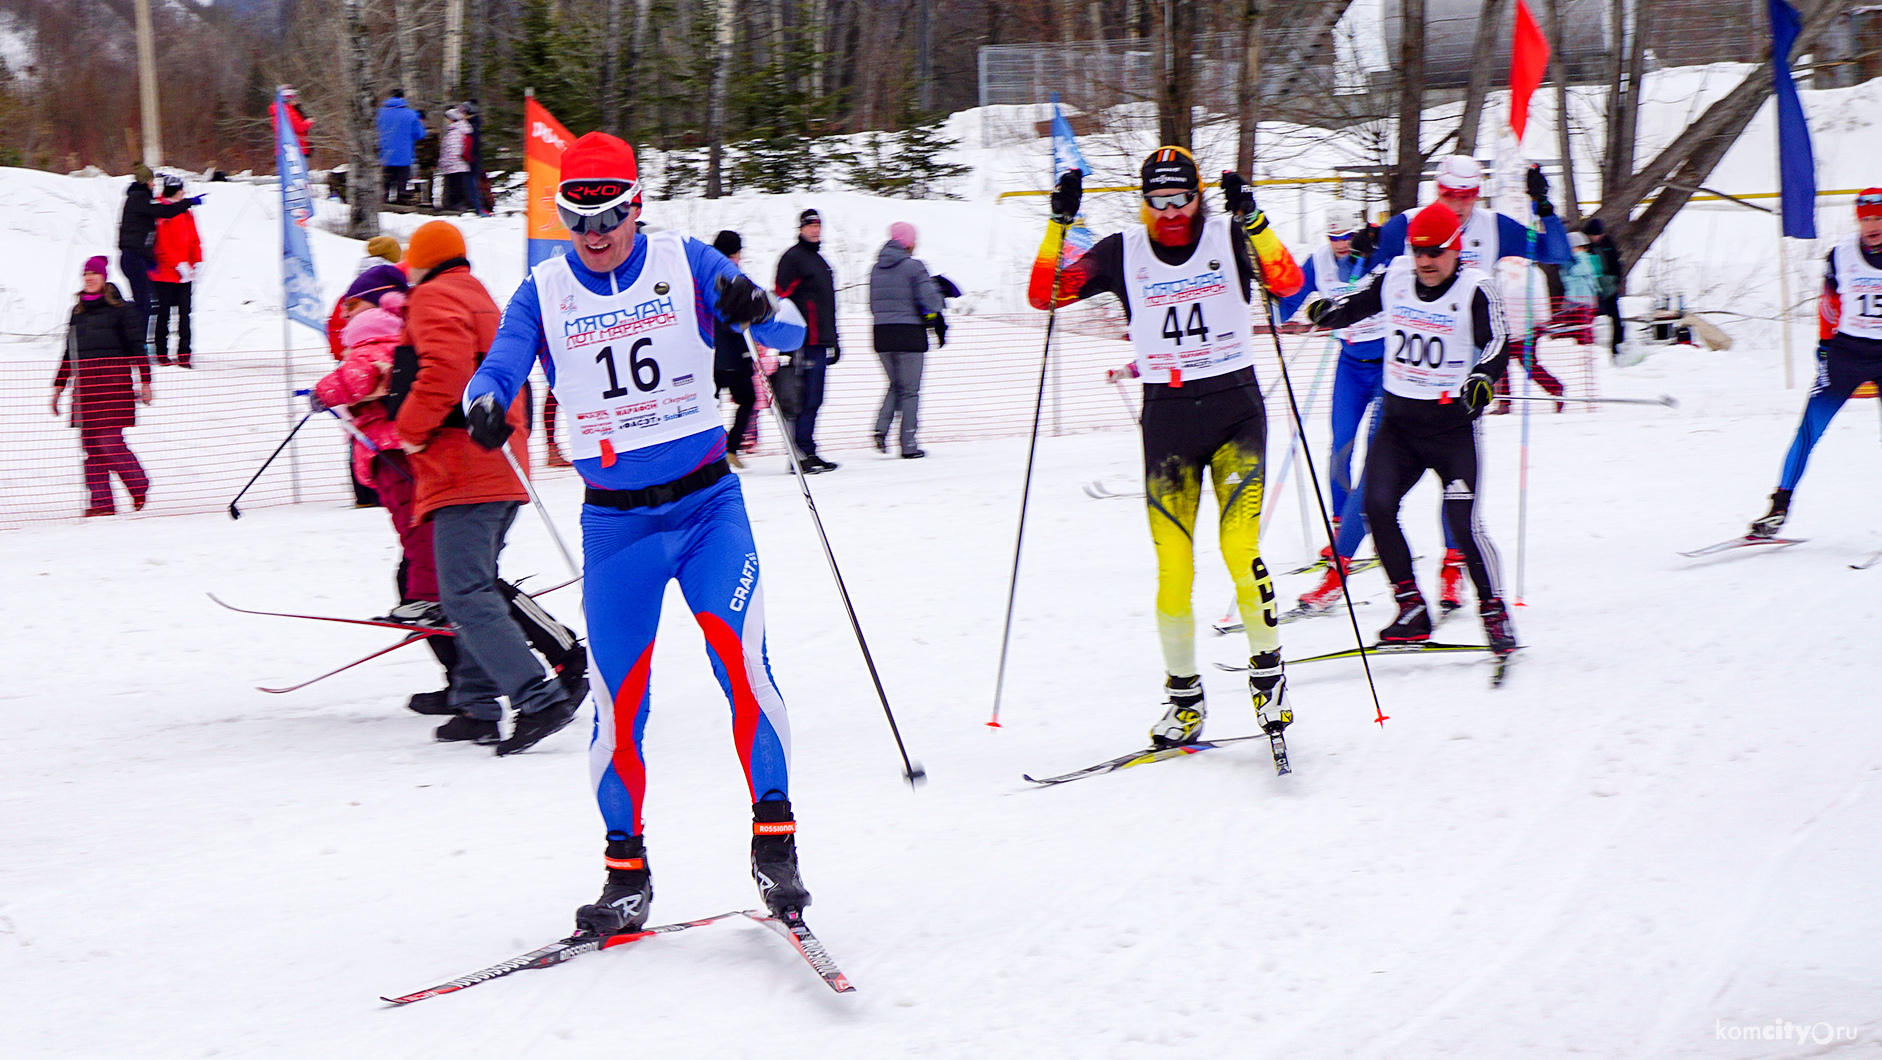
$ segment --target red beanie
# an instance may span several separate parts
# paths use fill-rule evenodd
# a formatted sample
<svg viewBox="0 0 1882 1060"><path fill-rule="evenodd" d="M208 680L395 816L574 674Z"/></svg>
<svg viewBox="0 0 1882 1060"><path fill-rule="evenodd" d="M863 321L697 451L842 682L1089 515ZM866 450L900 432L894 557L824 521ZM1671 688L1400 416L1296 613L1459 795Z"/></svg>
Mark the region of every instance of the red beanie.
<svg viewBox="0 0 1882 1060"><path fill-rule="evenodd" d="M618 137L600 132L590 132L578 138L562 155L559 193L575 206L587 206L617 199L636 200L640 198L637 162L633 147Z"/></svg>
<svg viewBox="0 0 1882 1060"><path fill-rule="evenodd" d="M1406 238L1410 246L1428 248L1432 247L1447 248L1458 244L1462 229L1461 219L1450 208L1440 203L1434 203L1419 211L1409 222Z"/></svg>
<svg viewBox="0 0 1882 1060"><path fill-rule="evenodd" d="M1882 187L1872 187L1860 192L1856 201L1856 212L1858 219L1873 219L1882 218Z"/></svg>

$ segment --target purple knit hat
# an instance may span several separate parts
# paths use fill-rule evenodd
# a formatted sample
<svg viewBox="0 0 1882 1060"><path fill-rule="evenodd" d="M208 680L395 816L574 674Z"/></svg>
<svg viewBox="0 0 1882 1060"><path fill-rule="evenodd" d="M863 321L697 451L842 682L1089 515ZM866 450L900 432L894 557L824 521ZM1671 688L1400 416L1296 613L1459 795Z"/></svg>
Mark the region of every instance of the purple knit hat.
<svg viewBox="0 0 1882 1060"><path fill-rule="evenodd" d="M393 290L405 294L409 289L404 273L397 266L382 264L368 269L359 275L346 291L342 301L359 299L377 306L382 295Z"/></svg>
<svg viewBox="0 0 1882 1060"><path fill-rule="evenodd" d="M106 257L102 255L94 255L85 261L82 273L94 273L102 276L108 274L108 263Z"/></svg>

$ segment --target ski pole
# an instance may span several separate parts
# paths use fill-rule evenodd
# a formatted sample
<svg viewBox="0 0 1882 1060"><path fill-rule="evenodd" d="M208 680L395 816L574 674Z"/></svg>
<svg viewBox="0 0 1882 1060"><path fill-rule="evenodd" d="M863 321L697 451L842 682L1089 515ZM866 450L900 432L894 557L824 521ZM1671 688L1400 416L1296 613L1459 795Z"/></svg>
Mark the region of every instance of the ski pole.
<svg viewBox="0 0 1882 1060"><path fill-rule="evenodd" d="M323 410L330 414L347 434L371 453L378 454L385 451L359 430L350 416L333 407L327 407ZM416 481L407 469L389 461L387 466L408 482ZM307 388L294 391L295 396L308 396L313 392Z"/></svg>
<svg viewBox="0 0 1882 1060"><path fill-rule="evenodd" d="M1036 446L1042 414L1045 386L1058 305L1059 286L1064 262L1064 239L1072 223L1053 221L1060 226L1061 243L1055 255L1053 278L1048 293L1048 317L1043 346L1039 380L1031 429L1008 597L1005 614L992 711L987 726L1001 728L1000 713L1008 657L1023 539L1036 454Z"/></svg>
<svg viewBox="0 0 1882 1060"><path fill-rule="evenodd" d="M499 446L515 475L523 486L573 576L578 579L584 574L576 563L529 477L520 466L507 440Z"/></svg>
<svg viewBox="0 0 1882 1060"><path fill-rule="evenodd" d="M1339 575L1343 597L1371 697L1375 707L1375 722L1381 725L1390 718L1383 713L1370 667L1370 653L1359 627L1348 583L1349 579L1345 564L1337 562L1337 541L1309 448L1304 446L1301 452L1304 466L1311 482L1328 545L1336 560L1331 566ZM1262 295L1262 312L1275 350L1295 427L1304 434L1302 415L1288 368L1275 318L1275 298L1268 286L1259 254L1245 228L1240 215L1234 215L1230 223L1247 243L1251 271Z"/></svg>
<svg viewBox="0 0 1882 1060"><path fill-rule="evenodd" d="M1679 401L1671 395L1664 395L1655 399L1603 398L1586 398L1520 395L1507 395L1496 399L1518 402L1542 402L1600 404L1615 404L1657 406L1672 408L1679 408Z"/></svg>
<svg viewBox="0 0 1882 1060"><path fill-rule="evenodd" d="M913 790L926 780L925 769L910 757L889 702L885 689L813 498L789 429L767 376L758 372L770 401L770 407L786 445L792 471L798 482L864 661L904 765L904 778ZM741 329L754 362L761 360L749 326Z"/></svg>
<svg viewBox="0 0 1882 1060"><path fill-rule="evenodd" d="M229 503L229 512L231 519L238 519L242 516L238 506L239 501L273 462L286 448L301 428L315 414L311 409L295 425L274 452L270 455L242 489Z"/></svg>

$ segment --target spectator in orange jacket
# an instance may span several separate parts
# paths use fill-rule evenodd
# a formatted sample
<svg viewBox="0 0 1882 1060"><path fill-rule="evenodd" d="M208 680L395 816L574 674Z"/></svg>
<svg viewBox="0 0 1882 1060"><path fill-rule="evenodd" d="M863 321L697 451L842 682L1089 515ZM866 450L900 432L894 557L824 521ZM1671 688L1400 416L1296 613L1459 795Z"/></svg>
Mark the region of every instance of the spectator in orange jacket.
<svg viewBox="0 0 1882 1060"><path fill-rule="evenodd" d="M560 678L550 682L511 613L498 581L498 557L519 506L528 495L502 450L488 451L470 441L461 404L465 388L496 335L501 313L483 285L471 274L462 234L448 222L434 221L419 227L410 241L405 259L413 285L407 302L404 347L395 361L389 399L415 479L415 519L431 521L441 603L455 630L461 657L452 675L448 703L459 715L436 729L436 739L496 746L499 755L523 750L569 723L587 694L585 652L571 649L550 660ZM530 392L525 386L509 408L507 419L514 431L508 446L520 468L527 468ZM500 696L508 696L517 714L511 738L499 742Z"/></svg>
<svg viewBox="0 0 1882 1060"><path fill-rule="evenodd" d="M192 368L191 323L193 281L202 262L202 247L193 213L187 212L158 220L154 247L156 266L150 273L156 302L152 348L158 364L169 365L168 343L171 312L175 310L177 321L177 345L175 363L184 368ZM167 173L162 179L162 201L167 204L181 201L184 188L183 178Z"/></svg>

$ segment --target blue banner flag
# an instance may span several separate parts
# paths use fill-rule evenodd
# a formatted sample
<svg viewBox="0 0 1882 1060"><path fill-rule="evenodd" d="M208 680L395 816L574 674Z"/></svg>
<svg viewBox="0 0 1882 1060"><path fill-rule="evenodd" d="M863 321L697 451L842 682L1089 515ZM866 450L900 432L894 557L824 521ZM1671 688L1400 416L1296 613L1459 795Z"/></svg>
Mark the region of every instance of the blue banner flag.
<svg viewBox="0 0 1882 1060"><path fill-rule="evenodd" d="M1076 144L1072 127L1060 108L1058 93L1052 93L1053 118L1051 123L1053 155L1053 180L1055 184L1068 170L1076 168L1087 177L1092 175L1092 170Z"/></svg>
<svg viewBox="0 0 1882 1060"><path fill-rule="evenodd" d="M278 90L274 109L277 170L281 187L284 309L289 319L301 323L326 336L326 323L323 302L313 263L306 227L313 218L310 183L300 140L288 122L289 107Z"/></svg>
<svg viewBox="0 0 1882 1060"><path fill-rule="evenodd" d="M1093 174L1091 168L1078 148L1070 122L1063 114L1059 104L1059 96L1055 91L1052 95L1053 115L1052 123L1053 171L1054 185L1069 170L1076 169L1087 178ZM1095 244L1096 237L1085 224L1082 212L1065 232L1061 263L1068 264L1077 260Z"/></svg>
<svg viewBox="0 0 1882 1060"><path fill-rule="evenodd" d="M1779 161L1783 235L1803 239L1816 239L1815 212L1816 182L1813 151L1808 126L1789 65L1791 51L1802 28L1799 12L1785 0L1768 0L1773 36L1772 61L1779 148Z"/></svg>

